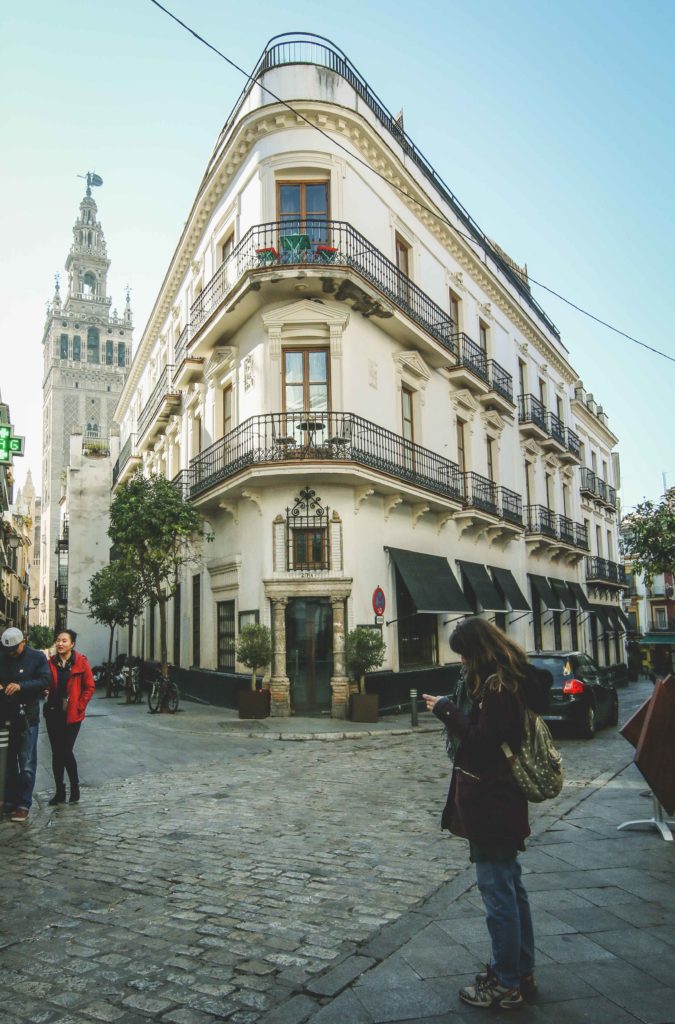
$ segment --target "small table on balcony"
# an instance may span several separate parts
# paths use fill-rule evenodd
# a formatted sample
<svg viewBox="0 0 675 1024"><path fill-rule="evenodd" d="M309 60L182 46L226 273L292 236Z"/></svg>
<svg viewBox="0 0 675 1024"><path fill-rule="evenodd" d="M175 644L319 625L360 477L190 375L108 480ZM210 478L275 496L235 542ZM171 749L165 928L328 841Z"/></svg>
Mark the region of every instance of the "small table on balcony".
<svg viewBox="0 0 675 1024"><path fill-rule="evenodd" d="M308 420L299 422L296 427L297 431L303 431L307 436L307 447L316 447L316 433L325 429L325 424L323 421L314 419Z"/></svg>

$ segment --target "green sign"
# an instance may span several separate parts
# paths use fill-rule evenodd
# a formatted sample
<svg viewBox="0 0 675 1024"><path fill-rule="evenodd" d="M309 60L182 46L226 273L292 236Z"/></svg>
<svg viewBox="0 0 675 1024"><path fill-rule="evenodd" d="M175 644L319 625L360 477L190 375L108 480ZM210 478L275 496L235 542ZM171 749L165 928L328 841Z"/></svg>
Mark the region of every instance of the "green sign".
<svg viewBox="0 0 675 1024"><path fill-rule="evenodd" d="M0 424L0 464L11 463L13 455L24 456L24 444L25 438L22 436L13 436L12 432L13 428L8 425Z"/></svg>

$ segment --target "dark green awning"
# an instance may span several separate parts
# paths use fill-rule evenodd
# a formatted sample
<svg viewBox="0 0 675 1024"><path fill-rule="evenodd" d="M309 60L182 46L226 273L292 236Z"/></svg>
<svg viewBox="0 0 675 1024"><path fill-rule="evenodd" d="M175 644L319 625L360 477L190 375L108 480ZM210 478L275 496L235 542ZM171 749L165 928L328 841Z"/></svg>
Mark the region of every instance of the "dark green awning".
<svg viewBox="0 0 675 1024"><path fill-rule="evenodd" d="M483 610L497 612L508 611L508 606L491 579L484 565L467 561L457 560L463 579L464 585L468 584L478 600Z"/></svg>
<svg viewBox="0 0 675 1024"><path fill-rule="evenodd" d="M565 581L555 578L548 578L555 595L564 609L569 610L576 610L577 605L576 600L568 585Z"/></svg>
<svg viewBox="0 0 675 1024"><path fill-rule="evenodd" d="M639 640L640 646L652 646L654 645L675 646L675 632L669 632L671 633L659 634L653 634L647 633Z"/></svg>
<svg viewBox="0 0 675 1024"><path fill-rule="evenodd" d="M591 604L591 611L594 613L606 632L613 632L614 630L610 614L611 609L607 606L596 604Z"/></svg>
<svg viewBox="0 0 675 1024"><path fill-rule="evenodd" d="M513 575L510 570L489 566L487 567L492 575L495 584L510 605L512 610L517 611L530 611L531 607L519 587Z"/></svg>
<svg viewBox="0 0 675 1024"><path fill-rule="evenodd" d="M457 581L451 571L447 559L443 557L401 549L386 547L409 593L418 614L439 614L447 612L463 612L471 615L472 611Z"/></svg>
<svg viewBox="0 0 675 1024"><path fill-rule="evenodd" d="M568 587L576 599L579 606L582 610L587 611L591 610L591 606L587 596L580 584L573 582L568 582Z"/></svg>
<svg viewBox="0 0 675 1024"><path fill-rule="evenodd" d="M531 585L533 597L538 597L547 610L560 611L560 604L558 600L545 577L536 574L528 573L528 577Z"/></svg>

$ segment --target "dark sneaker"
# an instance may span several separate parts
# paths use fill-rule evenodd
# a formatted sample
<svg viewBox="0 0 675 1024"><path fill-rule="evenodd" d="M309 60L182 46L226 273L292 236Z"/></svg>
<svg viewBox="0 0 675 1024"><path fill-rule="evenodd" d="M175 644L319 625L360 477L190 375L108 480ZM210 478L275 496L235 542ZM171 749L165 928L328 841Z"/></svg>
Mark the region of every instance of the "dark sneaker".
<svg viewBox="0 0 675 1024"><path fill-rule="evenodd" d="M520 985L520 992L525 999L535 996L538 990L535 976L533 972L521 976ZM476 984L482 984L489 980L496 980L496 976L490 964L487 964L484 972L479 973L475 977Z"/></svg>
<svg viewBox="0 0 675 1024"><path fill-rule="evenodd" d="M24 808L16 808L11 815L10 820L16 822L27 822L29 815L29 810Z"/></svg>
<svg viewBox="0 0 675 1024"><path fill-rule="evenodd" d="M519 989L511 989L501 985L493 977L472 986L467 986L459 991L460 999L470 1005L485 1008L497 1008L507 1010L515 1010L520 1009L525 1005Z"/></svg>

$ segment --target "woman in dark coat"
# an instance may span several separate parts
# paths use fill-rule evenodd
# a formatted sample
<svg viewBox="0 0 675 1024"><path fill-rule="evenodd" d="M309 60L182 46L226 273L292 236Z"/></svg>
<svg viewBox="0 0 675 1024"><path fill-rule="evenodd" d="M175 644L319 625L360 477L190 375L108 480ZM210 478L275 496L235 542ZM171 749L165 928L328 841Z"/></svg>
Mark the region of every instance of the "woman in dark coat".
<svg viewBox="0 0 675 1024"><path fill-rule="evenodd" d="M78 769L73 750L86 710L87 705L95 690L95 684L87 657L75 651L76 633L67 629L59 631L55 639L56 655L49 660L51 679L44 714L52 752L52 765L56 791L49 804L53 806L66 802L66 792L63 772L67 772L70 784L69 803L77 803L80 798Z"/></svg>
<svg viewBox="0 0 675 1024"><path fill-rule="evenodd" d="M528 898L522 882L518 853L524 850L524 841L530 833L527 801L515 781L500 745L506 742L515 754L521 748L525 705L540 711L551 676L531 667L524 652L497 628L478 618L468 618L455 629L450 640L451 649L461 655L472 705L467 715L449 698L423 695L427 705L459 742L447 801L442 818L442 827L469 841L470 859L475 864L477 882L486 911L486 921L492 944L492 958L485 971L476 976L475 984L460 990L460 999L473 1006L518 1009L523 1005L522 995L534 992L534 938Z"/></svg>

